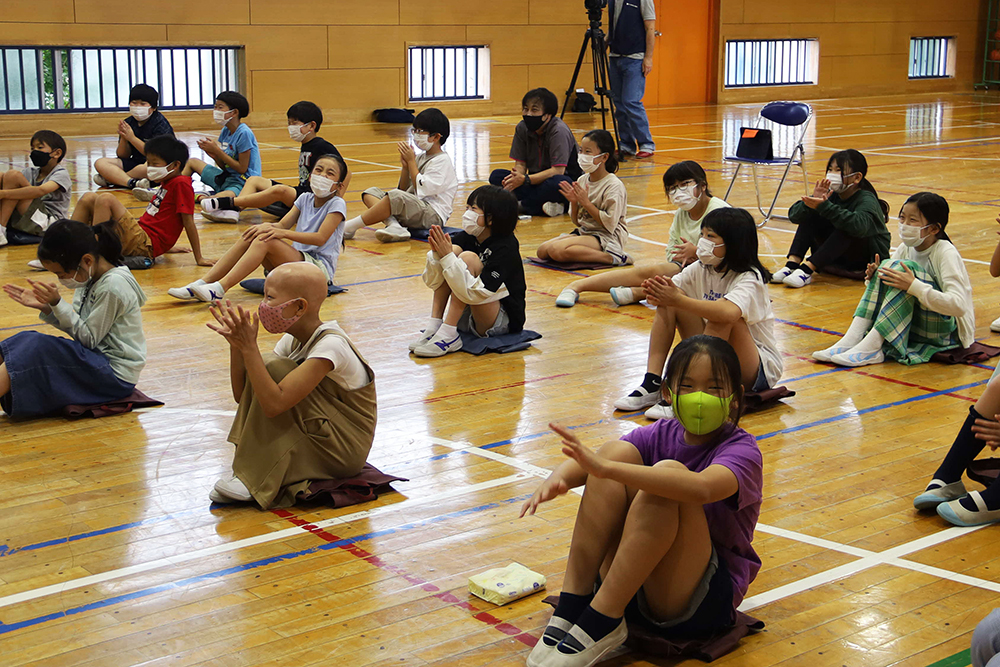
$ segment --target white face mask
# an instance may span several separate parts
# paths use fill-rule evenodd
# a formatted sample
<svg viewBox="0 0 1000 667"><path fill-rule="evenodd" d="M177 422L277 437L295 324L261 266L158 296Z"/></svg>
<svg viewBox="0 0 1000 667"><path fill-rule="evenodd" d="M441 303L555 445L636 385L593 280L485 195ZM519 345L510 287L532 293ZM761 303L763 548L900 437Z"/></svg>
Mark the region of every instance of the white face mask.
<svg viewBox="0 0 1000 667"><path fill-rule="evenodd" d="M599 168L600 164L595 164L595 158L605 155L604 153L597 155L589 155L580 153L582 154L578 154L578 163L583 172L589 174L594 172Z"/></svg>
<svg viewBox="0 0 1000 667"><path fill-rule="evenodd" d="M717 247L724 246L725 243L715 244L708 238L703 237L698 240L696 248L696 253L700 262L708 266L717 266L722 262L723 258L715 255L713 250Z"/></svg>
<svg viewBox="0 0 1000 667"><path fill-rule="evenodd" d="M288 132L291 140L296 141L301 141L308 133L307 129L304 132L305 125L288 125Z"/></svg>
<svg viewBox="0 0 1000 667"><path fill-rule="evenodd" d="M312 174L310 177L310 187L315 196L322 198L326 198L332 195L339 183L318 174Z"/></svg>
<svg viewBox="0 0 1000 667"><path fill-rule="evenodd" d="M149 166L147 169L147 178L153 182L159 182L166 178L170 174L172 170L167 167Z"/></svg>
<svg viewBox="0 0 1000 667"><path fill-rule="evenodd" d="M899 226L899 234L902 242L909 247L915 247L920 245L925 239L921 232L928 226L917 227L904 224L900 221Z"/></svg>
<svg viewBox="0 0 1000 667"><path fill-rule="evenodd" d="M130 106L129 110L132 117L139 121L142 121L146 119L151 115L152 111L151 107L141 106Z"/></svg>
<svg viewBox="0 0 1000 667"><path fill-rule="evenodd" d="M73 275L73 278L60 278L59 281L63 286L69 289L78 289L86 287L92 278L92 267L88 269L88 277L86 281L80 281L76 280L76 276L79 272L80 266L78 266Z"/></svg>
<svg viewBox="0 0 1000 667"><path fill-rule="evenodd" d="M231 110L229 111L213 110L213 119L216 124L220 126L224 126L228 121L227 115L233 112Z"/></svg>
<svg viewBox="0 0 1000 667"><path fill-rule="evenodd" d="M693 184L686 187L680 187L676 188L669 198L671 203L680 209L686 211L690 211L698 204L699 198L694 195L694 191L698 184Z"/></svg>
<svg viewBox="0 0 1000 667"><path fill-rule="evenodd" d="M828 172L825 177L830 183L830 190L835 193L840 193L847 189L849 186L844 184L844 177L842 174L835 172ZM853 172L845 176L850 177L858 172Z"/></svg>
<svg viewBox="0 0 1000 667"><path fill-rule="evenodd" d="M479 221L481 214L471 209L467 209L463 215L462 222L462 227L465 232L478 238L485 230L485 226L479 224Z"/></svg>
<svg viewBox="0 0 1000 667"><path fill-rule="evenodd" d="M414 144L421 151L425 152L431 149L434 144L428 140L428 134L424 133L411 132L411 136Z"/></svg>

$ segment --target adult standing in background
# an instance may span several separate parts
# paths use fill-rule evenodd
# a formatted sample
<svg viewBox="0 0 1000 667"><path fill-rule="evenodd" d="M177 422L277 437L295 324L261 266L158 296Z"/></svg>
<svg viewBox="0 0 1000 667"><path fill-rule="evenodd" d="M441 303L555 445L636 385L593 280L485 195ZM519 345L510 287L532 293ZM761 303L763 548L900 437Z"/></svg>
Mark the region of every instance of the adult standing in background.
<svg viewBox="0 0 1000 667"><path fill-rule="evenodd" d="M632 157L649 158L654 154L655 146L650 131L647 115L642 102L645 91L646 78L652 69L655 32L655 13L654 0L608 0L609 26L609 75L612 97L615 102L619 136L619 150L622 158Z"/></svg>

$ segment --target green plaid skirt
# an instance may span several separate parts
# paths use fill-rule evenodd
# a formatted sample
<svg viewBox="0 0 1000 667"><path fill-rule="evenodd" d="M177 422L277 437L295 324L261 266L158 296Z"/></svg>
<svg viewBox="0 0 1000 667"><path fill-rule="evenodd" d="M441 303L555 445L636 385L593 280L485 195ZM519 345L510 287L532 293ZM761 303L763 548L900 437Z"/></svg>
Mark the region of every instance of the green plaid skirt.
<svg viewBox="0 0 1000 667"><path fill-rule="evenodd" d="M855 312L855 316L873 320L873 327L885 340L881 349L887 357L906 365L912 365L928 362L935 352L959 347L956 318L922 308L917 298L905 292L883 284L876 274L869 282ZM913 271L917 279L938 289L938 285L927 271L911 260L884 260L879 266L897 269L904 264Z"/></svg>

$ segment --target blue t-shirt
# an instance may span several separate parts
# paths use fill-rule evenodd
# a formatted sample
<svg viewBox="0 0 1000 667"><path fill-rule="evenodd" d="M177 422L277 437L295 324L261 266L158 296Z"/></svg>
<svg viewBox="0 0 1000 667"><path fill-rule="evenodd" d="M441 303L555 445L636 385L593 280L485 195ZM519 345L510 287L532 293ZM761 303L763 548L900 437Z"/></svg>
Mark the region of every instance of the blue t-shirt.
<svg viewBox="0 0 1000 667"><path fill-rule="evenodd" d="M227 167L223 170L231 175L246 179L252 176L262 176L262 166L259 148L254 133L245 123L241 123L234 134L227 127L223 127L218 140L225 153L238 161L240 153L251 151L249 164L246 173L241 175Z"/></svg>
<svg viewBox="0 0 1000 667"><path fill-rule="evenodd" d="M293 204L300 211L295 231L306 233L313 233L317 232L328 215L332 213L339 213L346 219L346 202L339 196L332 197L318 209L315 205L315 195L311 192L300 195ZM322 247L293 241L293 247L297 250L319 260L325 267L328 275L329 281L333 281L340 252L343 246L344 225L340 224Z"/></svg>

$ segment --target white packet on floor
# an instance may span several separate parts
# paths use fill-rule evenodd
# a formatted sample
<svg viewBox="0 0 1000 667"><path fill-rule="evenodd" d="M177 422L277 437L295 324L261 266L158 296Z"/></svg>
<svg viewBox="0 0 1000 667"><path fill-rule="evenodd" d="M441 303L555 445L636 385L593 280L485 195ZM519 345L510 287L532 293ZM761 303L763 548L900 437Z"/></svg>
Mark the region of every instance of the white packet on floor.
<svg viewBox="0 0 1000 667"><path fill-rule="evenodd" d="M474 595L495 604L500 605L522 598L544 589L546 584L546 578L542 575L534 572L516 562L502 568L494 568L473 576L469 577L469 591Z"/></svg>

